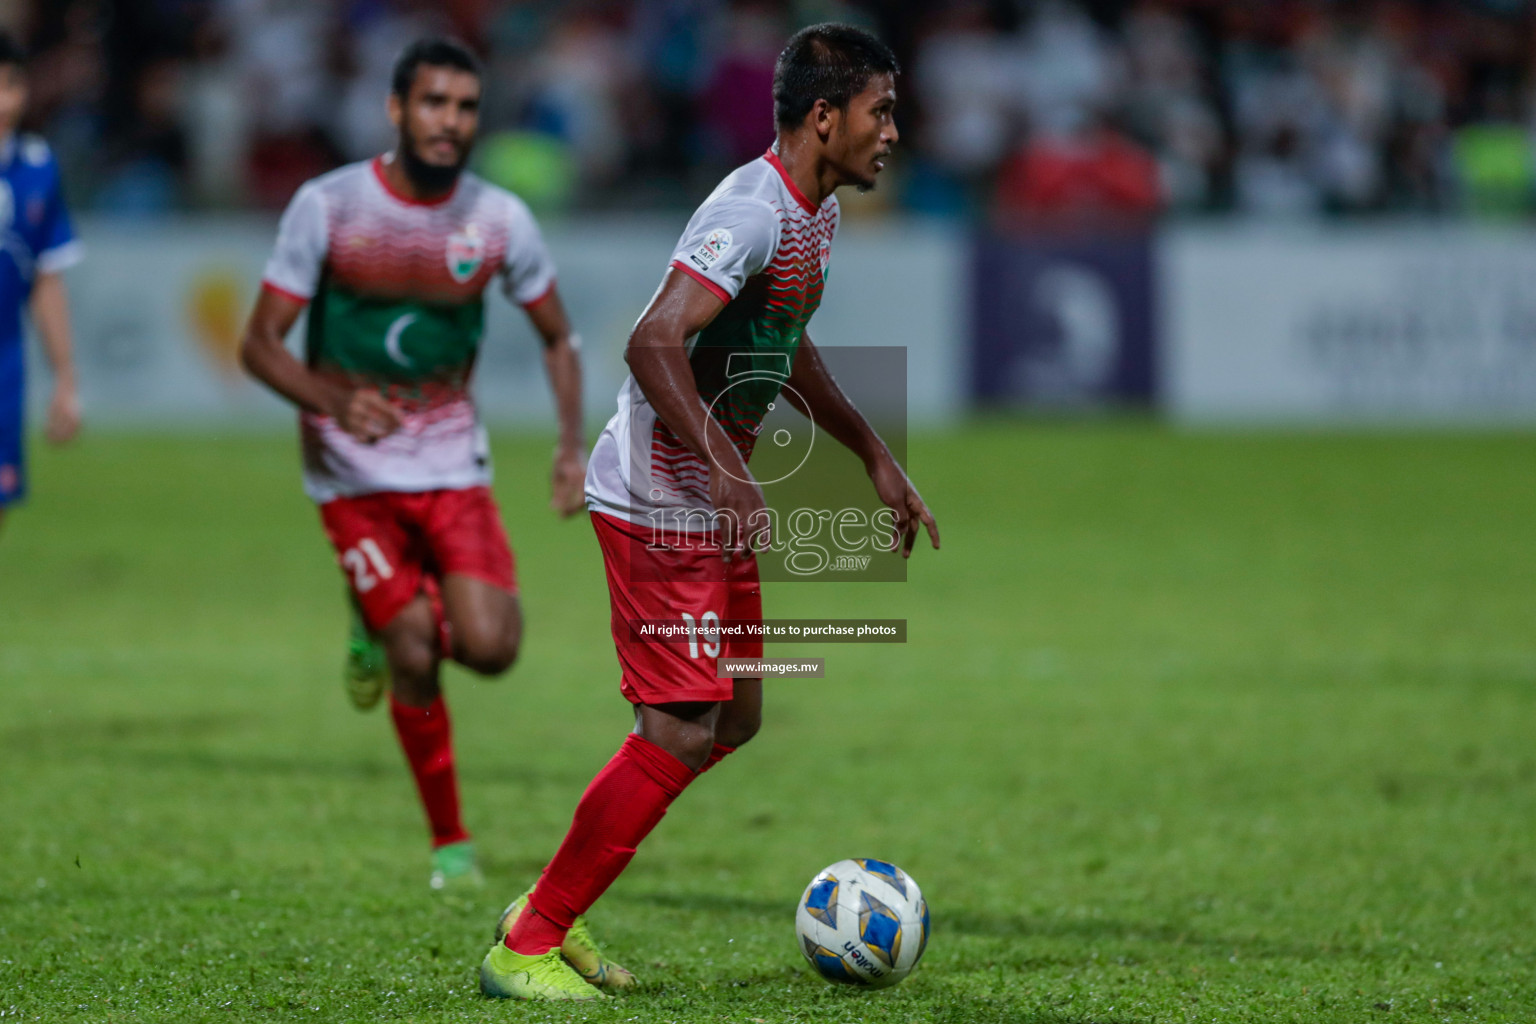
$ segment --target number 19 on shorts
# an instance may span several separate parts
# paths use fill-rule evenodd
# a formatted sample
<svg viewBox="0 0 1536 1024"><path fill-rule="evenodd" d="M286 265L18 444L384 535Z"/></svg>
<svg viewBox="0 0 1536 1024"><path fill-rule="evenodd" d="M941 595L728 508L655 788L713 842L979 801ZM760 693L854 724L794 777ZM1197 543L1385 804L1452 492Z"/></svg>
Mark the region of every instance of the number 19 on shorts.
<svg viewBox="0 0 1536 1024"><path fill-rule="evenodd" d="M688 628L689 658L698 659L700 652L702 638L702 654L708 658L717 658L721 652L720 629L720 617L715 611L705 611L697 620L689 612L680 613Z"/></svg>

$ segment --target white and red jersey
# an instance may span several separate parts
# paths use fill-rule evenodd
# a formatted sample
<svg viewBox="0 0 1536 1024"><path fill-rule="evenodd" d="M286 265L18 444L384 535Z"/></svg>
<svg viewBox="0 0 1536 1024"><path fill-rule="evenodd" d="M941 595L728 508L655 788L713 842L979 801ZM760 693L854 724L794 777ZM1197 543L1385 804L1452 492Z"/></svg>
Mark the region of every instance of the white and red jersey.
<svg viewBox="0 0 1536 1024"><path fill-rule="evenodd" d="M301 413L305 492L316 501L388 491L414 492L488 484L491 476L489 449L468 386L484 327L483 293L494 278L510 300L531 307L551 292L556 272L533 216L519 198L466 172L449 195L427 203L396 194L385 180L383 157L343 167L308 182L298 190L281 219L277 241L262 286L310 304L304 356L312 370L350 386L376 386L402 411L402 428L371 446L352 439L328 415Z"/></svg>
<svg viewBox="0 0 1536 1024"><path fill-rule="evenodd" d="M839 217L838 201L830 195L819 206L810 202L789 178L775 152L771 151L728 175L692 216L669 263L672 270L689 275L727 304L717 317L688 343L689 358L700 396L745 459L749 458L763 419L788 376L806 324L819 306ZM589 509L672 529L705 529L706 518L691 513L711 513L708 464L686 448L659 418L631 374L618 392L618 409L600 435L590 459L585 485Z"/></svg>

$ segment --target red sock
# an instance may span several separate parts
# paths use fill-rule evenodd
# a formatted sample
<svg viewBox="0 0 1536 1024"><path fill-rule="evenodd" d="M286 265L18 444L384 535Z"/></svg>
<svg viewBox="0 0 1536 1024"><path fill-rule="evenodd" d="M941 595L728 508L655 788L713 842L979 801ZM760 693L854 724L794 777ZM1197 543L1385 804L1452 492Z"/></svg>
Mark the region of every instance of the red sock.
<svg viewBox="0 0 1536 1024"><path fill-rule="evenodd" d="M560 945L576 917L590 908L629 863L639 844L661 820L670 804L698 774L654 743L630 733L619 750L591 782L579 802L570 831L539 880L529 903L535 913L523 913L505 939L506 947L525 955L542 954Z"/></svg>
<svg viewBox="0 0 1536 1024"><path fill-rule="evenodd" d="M715 743L709 756L703 765L699 768L698 773L702 774L716 765L728 755L735 752L737 748Z"/></svg>
<svg viewBox="0 0 1536 1024"><path fill-rule="evenodd" d="M434 848L470 838L461 821L448 709L441 696L425 709L401 704L391 693L391 715L400 743L413 774L431 829Z"/></svg>

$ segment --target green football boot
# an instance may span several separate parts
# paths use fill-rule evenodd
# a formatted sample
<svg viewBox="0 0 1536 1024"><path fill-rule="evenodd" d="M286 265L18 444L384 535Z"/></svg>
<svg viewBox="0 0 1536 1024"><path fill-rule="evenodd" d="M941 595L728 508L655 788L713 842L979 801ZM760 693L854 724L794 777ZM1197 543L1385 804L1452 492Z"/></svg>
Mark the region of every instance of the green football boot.
<svg viewBox="0 0 1536 1024"><path fill-rule="evenodd" d="M429 882L431 889L435 891L475 889L483 888L484 878L478 866L472 841L465 840L440 846L432 851L432 871Z"/></svg>
<svg viewBox="0 0 1536 1024"><path fill-rule="evenodd" d="M367 711L378 703L389 683L389 669L385 651L369 631L355 601L349 596L349 606L351 617L347 654L344 670L344 682L349 699L358 710Z"/></svg>
<svg viewBox="0 0 1536 1024"><path fill-rule="evenodd" d="M514 952L498 940L485 957L480 968L480 986L482 994L491 998L549 1001L578 1001L610 998L586 982L566 961L557 948L540 955L522 955Z"/></svg>
<svg viewBox="0 0 1536 1024"><path fill-rule="evenodd" d="M591 935L584 916L579 916L567 933L560 952L570 966L590 985L612 991L619 991L633 987L636 983L635 977L629 970L607 958ZM530 888L503 911L496 928L496 940L499 945L512 928L517 918L528 907L528 897L534 891Z"/></svg>

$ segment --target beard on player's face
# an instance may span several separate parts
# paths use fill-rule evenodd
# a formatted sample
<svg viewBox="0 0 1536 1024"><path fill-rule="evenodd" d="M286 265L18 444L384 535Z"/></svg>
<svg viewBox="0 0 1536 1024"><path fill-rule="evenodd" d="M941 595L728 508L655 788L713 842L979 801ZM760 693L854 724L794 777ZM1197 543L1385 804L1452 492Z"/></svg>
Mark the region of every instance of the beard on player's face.
<svg viewBox="0 0 1536 1024"><path fill-rule="evenodd" d="M446 191L453 186L467 163L472 145L472 139L467 140L455 135L446 134L430 137L425 141L430 144L442 140L451 141L457 152L457 158L450 163L444 164L432 163L420 155L418 138L407 122L402 120L400 127L400 136L397 148L400 155L402 169L410 180L424 192L433 193Z"/></svg>

